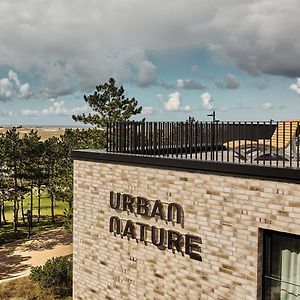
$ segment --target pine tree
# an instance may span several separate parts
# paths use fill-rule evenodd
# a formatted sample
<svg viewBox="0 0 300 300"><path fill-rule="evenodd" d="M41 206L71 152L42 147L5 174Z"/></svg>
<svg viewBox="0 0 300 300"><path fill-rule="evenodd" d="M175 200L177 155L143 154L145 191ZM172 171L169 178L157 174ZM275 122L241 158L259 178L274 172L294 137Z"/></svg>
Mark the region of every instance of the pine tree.
<svg viewBox="0 0 300 300"><path fill-rule="evenodd" d="M58 148L59 140L57 137L51 137L44 142L44 156L45 154L44 162L45 182L46 188L50 197L51 201L51 216L52 222L54 225L55 221L54 202L55 179L54 181L55 175L56 165L58 161L59 157L59 152Z"/></svg>
<svg viewBox="0 0 300 300"><path fill-rule="evenodd" d="M102 85L96 86L96 90L93 94L88 96L84 95L84 99L89 105L96 114L91 114L73 115L72 118L76 121L82 122L86 124L90 124L99 127L105 127L107 122L120 121L124 121L129 119L133 115L141 113L142 107L138 107L138 101L134 98L129 99L125 97L124 93L125 93L123 86L119 87L115 87L115 80L112 78L110 78L108 83Z"/></svg>
<svg viewBox="0 0 300 300"><path fill-rule="evenodd" d="M14 230L16 233L18 226L18 221L19 201L21 197L21 192L22 194L21 188L20 181L23 175L23 168L22 170L23 164L23 157L24 159L23 152L22 141L19 137L19 133L16 131L16 127L12 129L7 131L4 138L3 149L5 156L5 164L9 171L10 170L9 176L12 181L13 210L14 216Z"/></svg>

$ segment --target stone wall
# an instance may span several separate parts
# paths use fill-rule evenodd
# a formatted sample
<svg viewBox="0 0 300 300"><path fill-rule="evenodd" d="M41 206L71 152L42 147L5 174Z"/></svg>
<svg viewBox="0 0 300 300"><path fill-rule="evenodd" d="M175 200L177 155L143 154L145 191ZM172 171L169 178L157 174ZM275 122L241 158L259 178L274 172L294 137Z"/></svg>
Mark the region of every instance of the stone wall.
<svg viewBox="0 0 300 300"><path fill-rule="evenodd" d="M164 169L75 160L74 165L74 299L222 299L235 300L260 298L261 246L261 229L269 229L297 234L300 234L300 185L280 182L206 174L200 172L187 172ZM145 223L156 227L201 237L201 261L193 259L188 255L167 249L160 249L151 243L115 235L108 230L111 216L116 216L121 219L123 225L128 220ZM110 208L110 191L144 197L152 201L159 199L165 205L172 202L180 204L184 212L184 225L164 221L159 218L149 218L136 214Z"/></svg>

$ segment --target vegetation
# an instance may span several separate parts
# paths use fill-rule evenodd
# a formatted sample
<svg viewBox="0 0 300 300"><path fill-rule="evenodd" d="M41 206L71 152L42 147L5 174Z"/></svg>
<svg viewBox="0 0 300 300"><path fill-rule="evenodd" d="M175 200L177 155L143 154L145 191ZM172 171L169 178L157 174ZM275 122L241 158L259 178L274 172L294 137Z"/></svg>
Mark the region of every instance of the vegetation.
<svg viewBox="0 0 300 300"><path fill-rule="evenodd" d="M37 226L42 225L41 228L45 227L45 222L49 222L54 225L57 220L56 214L65 215L65 220L67 227L71 229L72 207L73 197L72 168L71 151L76 148L103 148L104 144L104 134L103 130L95 129L77 130L67 129L64 135L58 138L52 137L42 142L36 131L32 131L20 139L15 127L0 136L0 243L11 240L13 235L9 232L12 227L16 238L23 237L27 229L29 233L29 224ZM33 228L31 233L39 231ZM45 215L52 216L45 219Z"/></svg>
<svg viewBox="0 0 300 300"><path fill-rule="evenodd" d="M107 122L128 120L132 116L141 112L143 107L139 107L135 98L128 99L124 95L124 87L115 87L115 80L111 78L108 83L97 86L94 95L84 96L85 100L96 114L81 115L73 116L73 120L93 125L97 128L81 129L66 129L63 135L42 140L36 131L32 130L21 138L16 128L0 134L0 245L21 238L64 224L66 228L72 229L73 189L73 165L71 157L72 149L99 149L104 148L106 135L105 126ZM0 285L0 299L41 299L45 300L56 299L71 299L72 289L72 261L64 256L54 259L48 260L44 266L32 268L30 278L22 278L4 283Z"/></svg>
<svg viewBox="0 0 300 300"><path fill-rule="evenodd" d="M38 284L33 282L29 277L25 277L13 280L0 284L0 299L7 299L38 300L71 300L72 298L71 296L67 296L60 297L54 294L52 290L46 289L42 289Z"/></svg>
<svg viewBox="0 0 300 300"><path fill-rule="evenodd" d="M36 195L34 196L33 207L33 226L31 229L31 234L35 234L39 233L43 231L53 229L65 225L67 220L64 215L68 208L68 204L63 201L55 201L55 223L52 223L51 210L51 201L46 192L41 195L40 209L41 217L38 223L37 212L38 208L37 197ZM14 240L28 237L28 224L26 219L24 224L21 218L19 218L18 230L16 233L12 230L13 212L13 205L12 201L6 201L5 208L5 212L6 224L2 223L0 230L0 245L10 242ZM23 200L23 204L25 212L30 208L30 196L28 194ZM35 190L34 194L36 194Z"/></svg>
<svg viewBox="0 0 300 300"><path fill-rule="evenodd" d="M54 258L48 260L44 266L40 266L31 268L30 278L34 282L38 283L41 288L50 290L56 295L67 296L72 294L72 260L67 257L60 257Z"/></svg>
<svg viewBox="0 0 300 300"><path fill-rule="evenodd" d="M38 224L38 217L37 213L38 211L38 207L40 210L41 218L44 216L51 216L51 200L48 195L45 191L41 193L40 199L40 203L38 203L37 194L36 196L37 192L38 191L34 190L33 205L33 218ZM8 224L13 221L13 204L11 201L7 201L5 205L5 217L6 219ZM68 205L66 202L62 201L55 201L55 215L63 215L64 212L67 207L68 209ZM30 209L31 204L31 200L29 195L28 195L24 197L23 202L23 207L26 212L29 208ZM21 222L20 222L19 226L23 223Z"/></svg>
<svg viewBox="0 0 300 300"><path fill-rule="evenodd" d="M96 86L96 90L93 94L88 96L84 95L84 99L89 105L96 114L91 114L73 115L72 118L76 121L82 122L86 124L90 124L99 127L105 127L107 122L118 121L124 121L128 120L132 116L141 113L143 107L138 107L138 101L134 98L129 99L125 97L124 93L125 93L123 86L119 87L115 87L115 80L112 78L110 78L108 83Z"/></svg>
<svg viewBox="0 0 300 300"><path fill-rule="evenodd" d="M72 149L104 149L106 133L104 128L75 129L66 129L63 135L42 140L36 131L32 130L20 138L18 131L14 128L0 135L0 240L4 241L2 233L8 234L9 222L12 222L14 234L18 237L19 231L23 232L27 225L29 237L32 224L37 225L45 221L43 205L43 196L50 200L50 211L51 219L47 218L53 225L56 221L55 204L62 200L66 205L64 213L66 227L72 230L73 186L73 165L71 157ZM74 120L102 127L109 121L116 121L127 120L133 115L140 113L142 108L138 104L135 98L126 98L124 94L124 87L115 87L115 81L112 77L107 83L97 86L93 95L83 97L84 99L97 114L72 116ZM37 207L34 211L34 201L37 197Z"/></svg>
<svg viewBox="0 0 300 300"><path fill-rule="evenodd" d="M2 225L0 232L0 246L13 241L21 239L28 238L28 225L26 224L20 223L18 227L18 231L17 232L13 232L11 224ZM46 231L60 227L64 226L65 222L65 217L62 215L56 215L56 219L55 224L51 224L51 217L47 216L42 216L39 224L34 224L32 228L31 229L31 235L33 235Z"/></svg>

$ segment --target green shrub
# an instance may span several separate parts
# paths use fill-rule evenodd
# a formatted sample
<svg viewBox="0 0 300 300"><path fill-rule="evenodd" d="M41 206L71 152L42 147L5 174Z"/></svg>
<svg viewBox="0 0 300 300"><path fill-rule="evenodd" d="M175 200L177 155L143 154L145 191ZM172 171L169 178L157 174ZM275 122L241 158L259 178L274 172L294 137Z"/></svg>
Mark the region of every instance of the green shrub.
<svg viewBox="0 0 300 300"><path fill-rule="evenodd" d="M72 260L67 257L58 257L54 258L48 260L44 266L40 266L31 268L30 278L34 282L38 283L42 289L50 289L54 294L63 296L72 294Z"/></svg>
<svg viewBox="0 0 300 300"><path fill-rule="evenodd" d="M69 208L64 210L64 228L70 232L72 233L73 229L73 211Z"/></svg>

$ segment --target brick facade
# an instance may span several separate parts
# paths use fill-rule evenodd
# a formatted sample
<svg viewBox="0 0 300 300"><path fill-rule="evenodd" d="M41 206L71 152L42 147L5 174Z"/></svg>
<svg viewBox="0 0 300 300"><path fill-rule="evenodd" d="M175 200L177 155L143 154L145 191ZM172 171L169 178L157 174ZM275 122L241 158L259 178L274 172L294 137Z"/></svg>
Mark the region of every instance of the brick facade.
<svg viewBox="0 0 300 300"><path fill-rule="evenodd" d="M260 298L261 229L269 229L296 234L300 234L300 184L206 174L200 172L190 172L108 163L74 160L74 299L220 299L235 300ZM168 230L174 230L183 234L192 234L200 237L202 241L201 248L202 261L192 259L187 255L169 249L161 250L152 244L119 236L109 232L109 221L112 216L117 216L125 225L126 220L145 223ZM159 199L166 205L171 202L180 203L184 212L184 221L183 225L112 209L110 205L110 191L144 197L152 201Z"/></svg>

